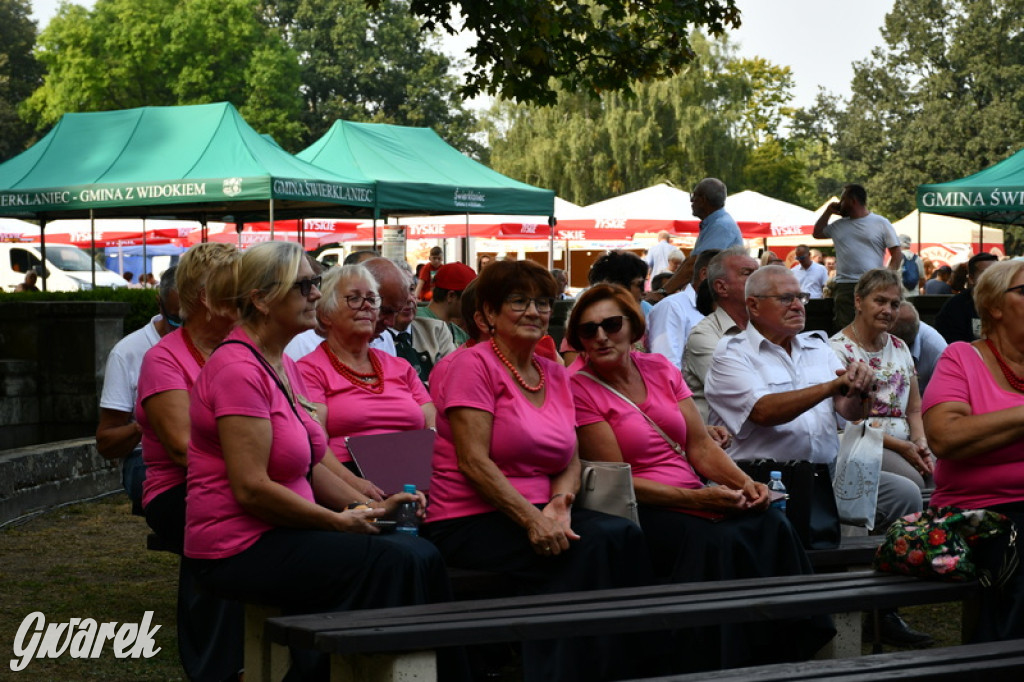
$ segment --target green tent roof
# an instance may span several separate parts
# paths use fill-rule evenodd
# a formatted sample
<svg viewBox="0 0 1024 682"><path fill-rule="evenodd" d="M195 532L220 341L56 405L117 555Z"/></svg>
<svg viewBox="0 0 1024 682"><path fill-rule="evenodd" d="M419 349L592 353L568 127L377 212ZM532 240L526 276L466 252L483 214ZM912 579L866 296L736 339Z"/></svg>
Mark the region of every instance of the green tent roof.
<svg viewBox="0 0 1024 682"><path fill-rule="evenodd" d="M267 215L273 198L275 216L302 215L337 215L372 216L375 201L373 181L341 170L329 171L301 161L252 129L230 103L216 103L203 105L141 108L107 112L66 114L40 142L0 166L0 215L49 219L87 216L91 208L97 217L125 215L184 217L203 215L220 220Z"/></svg>
<svg viewBox="0 0 1024 682"><path fill-rule="evenodd" d="M921 212L948 215L983 222L1011 224L1024 224L1024 150L994 165L970 176L944 183L920 185L917 190L917 207Z"/></svg>
<svg viewBox="0 0 1024 682"><path fill-rule="evenodd" d="M324 136L297 156L320 167L337 172L350 168L375 181L377 204L382 213L479 213L535 215L553 215L555 193L511 179L469 158L447 143L431 129L344 121L337 121Z"/></svg>

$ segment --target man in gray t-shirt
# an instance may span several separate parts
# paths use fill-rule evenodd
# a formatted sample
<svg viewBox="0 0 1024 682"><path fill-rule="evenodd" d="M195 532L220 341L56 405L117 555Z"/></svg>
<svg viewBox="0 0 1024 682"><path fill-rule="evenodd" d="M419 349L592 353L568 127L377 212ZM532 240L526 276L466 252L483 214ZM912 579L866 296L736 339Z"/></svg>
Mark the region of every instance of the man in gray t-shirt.
<svg viewBox="0 0 1024 682"><path fill-rule="evenodd" d="M817 239L832 239L836 250L836 276L832 289L834 302L833 331L840 330L851 322L855 316L854 299L854 289L859 278L870 269L884 267L884 255L887 250L890 254L889 268L899 272L903 258L899 239L892 225L886 218L870 212L866 207L867 194L862 185L847 183L838 202L830 204L816 222L813 236ZM829 225L829 219L837 213L842 217Z"/></svg>

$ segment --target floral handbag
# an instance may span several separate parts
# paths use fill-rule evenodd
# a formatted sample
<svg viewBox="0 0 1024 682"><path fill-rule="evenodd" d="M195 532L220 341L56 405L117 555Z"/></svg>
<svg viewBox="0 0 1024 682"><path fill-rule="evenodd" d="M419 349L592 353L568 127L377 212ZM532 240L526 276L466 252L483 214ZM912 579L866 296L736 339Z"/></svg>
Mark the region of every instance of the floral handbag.
<svg viewBox="0 0 1024 682"><path fill-rule="evenodd" d="M1016 527L1007 516L987 510L966 510L953 507L928 507L924 511L911 514L896 520L887 530L885 539L878 549L874 561L875 570L929 579L956 581L979 580L983 586L995 585L1000 588L1017 570ZM1000 567L995 571L978 567L972 559L971 550L978 542L995 537L1009 532L1009 544Z"/></svg>

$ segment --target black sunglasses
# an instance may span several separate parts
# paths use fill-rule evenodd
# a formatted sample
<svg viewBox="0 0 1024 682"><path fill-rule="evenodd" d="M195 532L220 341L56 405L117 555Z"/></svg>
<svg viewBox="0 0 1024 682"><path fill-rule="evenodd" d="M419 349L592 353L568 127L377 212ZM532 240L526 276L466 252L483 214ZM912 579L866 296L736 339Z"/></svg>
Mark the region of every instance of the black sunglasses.
<svg viewBox="0 0 1024 682"><path fill-rule="evenodd" d="M322 281L322 276L316 276L311 278L306 278L297 281L293 284L293 288L297 288L303 297L308 297L310 294L313 287L320 288Z"/></svg>
<svg viewBox="0 0 1024 682"><path fill-rule="evenodd" d="M596 337L599 328L604 330L608 334L612 334L621 330L625 319L623 315L607 317L599 322L590 322L578 324L577 333L581 339L591 339Z"/></svg>

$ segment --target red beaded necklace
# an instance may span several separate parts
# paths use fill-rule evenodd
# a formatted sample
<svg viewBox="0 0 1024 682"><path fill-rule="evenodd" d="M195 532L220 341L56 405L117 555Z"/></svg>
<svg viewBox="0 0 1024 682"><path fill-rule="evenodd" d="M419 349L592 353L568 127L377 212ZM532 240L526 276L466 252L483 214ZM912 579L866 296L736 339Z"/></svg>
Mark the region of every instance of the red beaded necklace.
<svg viewBox="0 0 1024 682"><path fill-rule="evenodd" d="M1020 392L1024 392L1024 379L1017 375L1008 365L990 338L986 338L985 340L989 348L992 352L1004 375L1004 376L1011 387Z"/></svg>
<svg viewBox="0 0 1024 682"><path fill-rule="evenodd" d="M194 343L192 340L190 335L185 327L182 327L182 336L186 346L192 356L196 361L200 368L204 367L206 363L206 358Z"/></svg>
<svg viewBox="0 0 1024 682"><path fill-rule="evenodd" d="M328 357L331 364L338 373L343 376L356 386L375 394L381 394L384 388L382 368L379 360L373 352L368 353L373 372L366 374L357 372L342 362L330 348L328 342L321 342L321 347Z"/></svg>
<svg viewBox="0 0 1024 682"><path fill-rule="evenodd" d="M495 339L491 338L491 345L498 358L509 370L522 388L529 392L534 393L539 392L545 386L545 375L537 358L531 355L531 361L534 367L538 372L540 379L536 385L532 386L527 383L519 372L501 351Z"/></svg>

